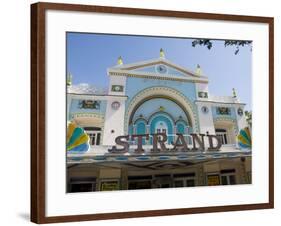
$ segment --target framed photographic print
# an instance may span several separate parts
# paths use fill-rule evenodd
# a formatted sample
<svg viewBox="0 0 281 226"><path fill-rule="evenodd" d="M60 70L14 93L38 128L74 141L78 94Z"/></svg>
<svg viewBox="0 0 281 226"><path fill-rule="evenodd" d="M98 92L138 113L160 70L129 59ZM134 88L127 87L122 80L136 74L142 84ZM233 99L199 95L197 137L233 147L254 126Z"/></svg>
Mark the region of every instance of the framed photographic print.
<svg viewBox="0 0 281 226"><path fill-rule="evenodd" d="M31 221L38 223L45 223L184 214L270 208L274 207L273 157L273 18L129 8L46 3L31 4L31 179Z"/></svg>

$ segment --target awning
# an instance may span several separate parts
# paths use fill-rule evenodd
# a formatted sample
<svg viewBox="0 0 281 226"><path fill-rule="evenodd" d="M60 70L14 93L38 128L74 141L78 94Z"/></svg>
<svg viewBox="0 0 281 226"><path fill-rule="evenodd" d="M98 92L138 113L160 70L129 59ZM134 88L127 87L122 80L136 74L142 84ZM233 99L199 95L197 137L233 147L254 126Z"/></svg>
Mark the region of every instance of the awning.
<svg viewBox="0 0 281 226"><path fill-rule="evenodd" d="M243 157L251 157L252 153L251 151L229 152L224 152L219 151L215 152L180 152L176 153L166 152L168 153L163 152L146 154L146 153L137 155L132 153L120 154L112 154L108 153L101 155L74 154L67 154L67 164L73 164L94 163L117 162L123 163L126 162L144 162L167 161L188 161L193 163L211 160L226 159L236 158Z"/></svg>

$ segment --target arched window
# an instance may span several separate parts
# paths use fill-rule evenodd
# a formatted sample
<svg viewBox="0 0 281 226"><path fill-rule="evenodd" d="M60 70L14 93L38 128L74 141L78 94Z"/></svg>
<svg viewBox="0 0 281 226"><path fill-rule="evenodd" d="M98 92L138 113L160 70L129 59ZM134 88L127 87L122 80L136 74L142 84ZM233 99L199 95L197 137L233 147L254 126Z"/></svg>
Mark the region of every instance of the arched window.
<svg viewBox="0 0 281 226"><path fill-rule="evenodd" d="M163 132L167 134L168 139L167 143L170 145L174 138L173 135L173 129L174 123L172 119L171 119L169 115L163 112L160 112L155 114L151 117L150 118L149 122L150 128L150 133L153 134L158 132L163 133Z"/></svg>
<svg viewBox="0 0 281 226"><path fill-rule="evenodd" d="M181 119L176 122L176 133L183 134L183 135L185 139L188 144L192 144L192 139L190 135L189 135L191 132L192 128L190 127L188 127L188 125L185 120Z"/></svg>
<svg viewBox="0 0 281 226"><path fill-rule="evenodd" d="M135 132L137 135L142 134L146 134L146 122L144 120L140 119L141 120L137 120L135 123ZM142 138L142 143L145 144L145 138Z"/></svg>
<svg viewBox="0 0 281 226"><path fill-rule="evenodd" d="M177 123L176 128L177 131L176 132L181 134L185 134L185 125L182 123Z"/></svg>
<svg viewBox="0 0 281 226"><path fill-rule="evenodd" d="M134 134L134 127L131 123L131 125L129 125L129 133L130 135Z"/></svg>
<svg viewBox="0 0 281 226"><path fill-rule="evenodd" d="M145 134L146 132L146 126L144 122L141 121L137 123L136 126L136 134Z"/></svg>

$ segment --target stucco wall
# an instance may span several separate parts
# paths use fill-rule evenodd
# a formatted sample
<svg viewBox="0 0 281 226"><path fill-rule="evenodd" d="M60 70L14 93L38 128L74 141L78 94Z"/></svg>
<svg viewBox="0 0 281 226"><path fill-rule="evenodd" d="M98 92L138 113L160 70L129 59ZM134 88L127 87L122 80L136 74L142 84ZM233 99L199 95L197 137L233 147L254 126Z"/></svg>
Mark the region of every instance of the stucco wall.
<svg viewBox="0 0 281 226"><path fill-rule="evenodd" d="M139 92L142 90L150 87L159 86L167 87L172 88L177 90L193 101L196 99L196 95L195 84L193 83L188 83L176 81L159 80L153 79L147 79L132 77L128 77L127 79L126 90L126 94L128 97L127 103Z"/></svg>

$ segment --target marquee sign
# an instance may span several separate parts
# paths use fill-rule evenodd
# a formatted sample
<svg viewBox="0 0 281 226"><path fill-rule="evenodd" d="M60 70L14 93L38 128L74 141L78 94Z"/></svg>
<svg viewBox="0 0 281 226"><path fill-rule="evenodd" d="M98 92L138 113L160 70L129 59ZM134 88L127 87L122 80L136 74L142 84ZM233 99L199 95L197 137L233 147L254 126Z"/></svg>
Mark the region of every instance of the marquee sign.
<svg viewBox="0 0 281 226"><path fill-rule="evenodd" d="M139 153L146 152L143 148L143 142L144 138L147 142L152 135L152 147L151 152L169 151L173 152L180 151L218 151L221 147L222 144L220 139L215 135L211 135L207 132L206 134L198 134L192 133L190 134L192 138L193 143L191 147L186 141L183 134L177 134L177 136L172 148L167 148L165 144L167 140L167 135L164 133L159 133L148 135L150 134L143 134L135 135L137 134L121 136L116 137L115 142L117 144L110 149L107 150L111 153L124 153L129 152L130 146L130 141L137 141L137 147L133 152ZM207 146L205 141L207 136ZM121 148L118 148L117 145L121 146Z"/></svg>

